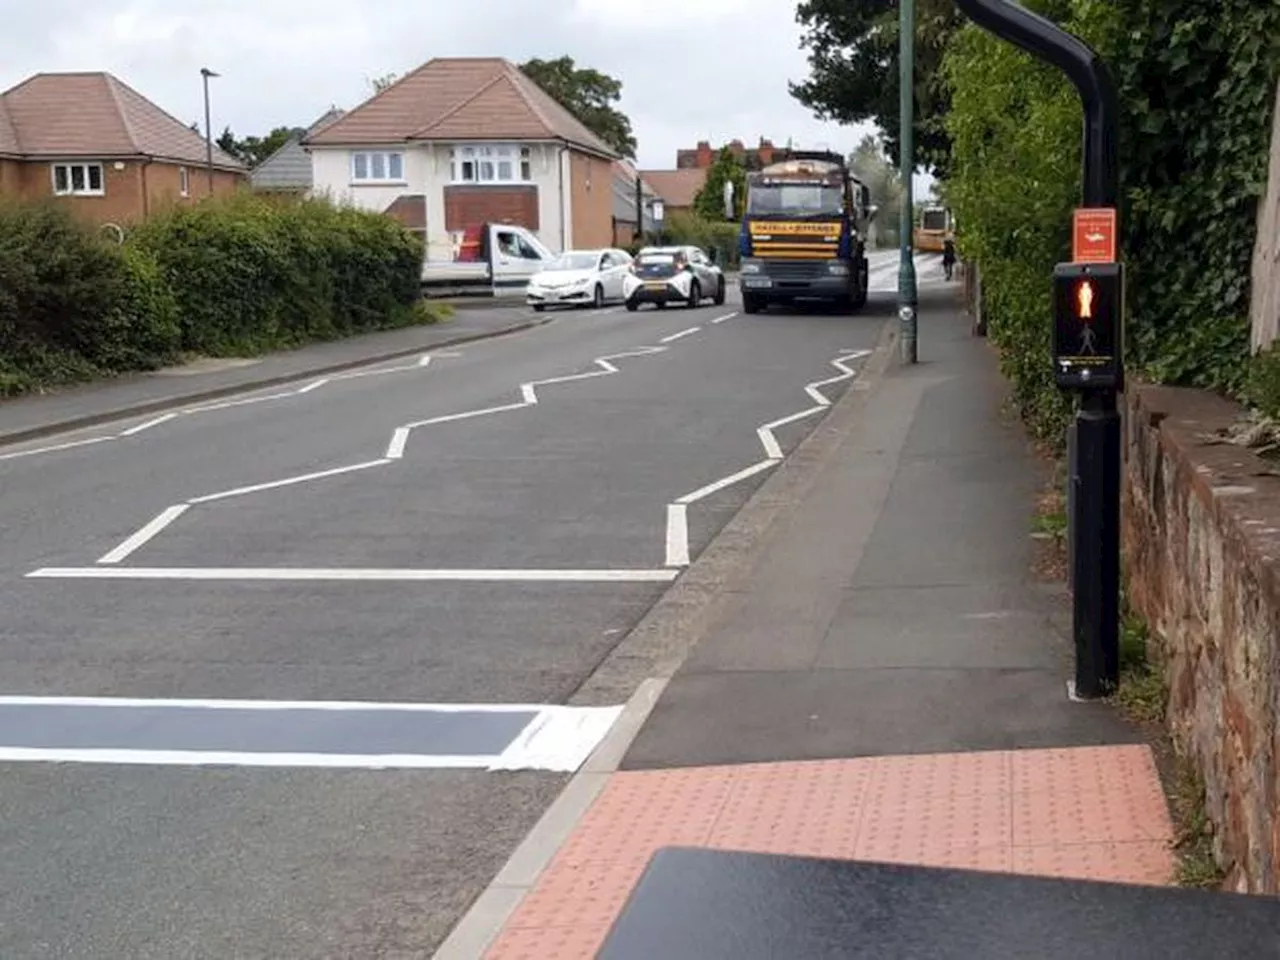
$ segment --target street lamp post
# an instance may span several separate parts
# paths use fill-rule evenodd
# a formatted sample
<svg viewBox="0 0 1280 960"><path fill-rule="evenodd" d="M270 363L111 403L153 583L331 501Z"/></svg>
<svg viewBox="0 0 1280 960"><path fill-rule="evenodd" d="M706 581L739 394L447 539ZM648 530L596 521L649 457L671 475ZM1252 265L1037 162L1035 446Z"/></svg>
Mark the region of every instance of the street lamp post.
<svg viewBox="0 0 1280 960"><path fill-rule="evenodd" d="M915 164L914 155L914 46L915 0L900 0L899 8L900 124L900 161L903 197L900 219L900 262L898 282L898 307L901 336L901 361L906 364L917 363L917 314L918 298L913 246L914 202L913 177Z"/></svg>
<svg viewBox="0 0 1280 960"><path fill-rule="evenodd" d="M202 67L201 72L203 83L204 104L206 127L206 163L208 183L208 194L212 196L214 188L214 176L212 146L211 119L209 91L209 79L220 75L206 67Z"/></svg>

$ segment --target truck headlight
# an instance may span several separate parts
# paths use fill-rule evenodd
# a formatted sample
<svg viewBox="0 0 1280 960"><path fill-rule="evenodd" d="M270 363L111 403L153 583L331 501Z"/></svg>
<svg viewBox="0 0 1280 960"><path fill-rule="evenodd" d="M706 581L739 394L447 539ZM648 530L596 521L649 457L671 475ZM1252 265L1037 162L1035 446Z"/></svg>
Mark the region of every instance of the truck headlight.
<svg viewBox="0 0 1280 960"><path fill-rule="evenodd" d="M835 261L828 261L828 274L835 276L847 276L849 273L848 265L844 263Z"/></svg>
<svg viewBox="0 0 1280 960"><path fill-rule="evenodd" d="M740 265L740 272L743 274L757 274L761 272L761 266L758 262L750 260L743 260Z"/></svg>

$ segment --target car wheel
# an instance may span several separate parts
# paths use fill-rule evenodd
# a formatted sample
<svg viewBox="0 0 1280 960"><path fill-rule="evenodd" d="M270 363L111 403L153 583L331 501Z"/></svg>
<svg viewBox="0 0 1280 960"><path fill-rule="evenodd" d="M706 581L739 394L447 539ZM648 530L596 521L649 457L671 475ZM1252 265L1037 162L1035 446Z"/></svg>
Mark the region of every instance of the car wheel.
<svg viewBox="0 0 1280 960"><path fill-rule="evenodd" d="M540 313L545 310L545 304L533 304L533 310Z"/></svg>
<svg viewBox="0 0 1280 960"><path fill-rule="evenodd" d="M720 306L724 304L726 299L726 287L724 278L721 276L718 281L717 289L713 301L715 305Z"/></svg>
<svg viewBox="0 0 1280 960"><path fill-rule="evenodd" d="M665 310L668 304L664 301L658 301L656 304L656 308L659 310Z"/></svg>
<svg viewBox="0 0 1280 960"><path fill-rule="evenodd" d="M628 312L634 312L638 310L639 305L637 301L633 299L628 299L625 304L625 307Z"/></svg>
<svg viewBox="0 0 1280 960"><path fill-rule="evenodd" d="M687 302L688 308L697 308L701 299L701 290L699 281L695 280L691 283L689 296Z"/></svg>
<svg viewBox="0 0 1280 960"><path fill-rule="evenodd" d="M593 295L592 306L596 309L603 308L605 301L603 288L599 283L595 287Z"/></svg>

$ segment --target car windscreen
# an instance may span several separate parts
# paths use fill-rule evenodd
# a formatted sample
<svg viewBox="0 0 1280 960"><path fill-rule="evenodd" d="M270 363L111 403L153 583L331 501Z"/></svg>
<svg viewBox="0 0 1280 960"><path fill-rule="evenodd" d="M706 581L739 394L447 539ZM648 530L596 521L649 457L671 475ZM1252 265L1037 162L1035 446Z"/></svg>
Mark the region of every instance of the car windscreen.
<svg viewBox="0 0 1280 960"><path fill-rule="evenodd" d="M836 185L809 182L803 183L774 182L753 184L749 189L747 214L760 216L837 217L843 213L842 189Z"/></svg>
<svg viewBox="0 0 1280 960"><path fill-rule="evenodd" d="M555 259L552 263L548 265L547 269L553 271L584 270L590 270L595 268L599 261L599 255L590 253L566 253Z"/></svg>

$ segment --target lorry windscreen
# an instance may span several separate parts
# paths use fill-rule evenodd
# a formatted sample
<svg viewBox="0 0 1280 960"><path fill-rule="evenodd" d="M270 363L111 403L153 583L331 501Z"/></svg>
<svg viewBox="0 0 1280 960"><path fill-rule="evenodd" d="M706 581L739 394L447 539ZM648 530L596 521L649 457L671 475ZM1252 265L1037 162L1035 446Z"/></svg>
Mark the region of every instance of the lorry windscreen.
<svg viewBox="0 0 1280 960"><path fill-rule="evenodd" d="M935 209L924 210L922 217L922 228L926 230L935 231L945 230L947 225L947 218L945 210Z"/></svg>
<svg viewBox="0 0 1280 960"><path fill-rule="evenodd" d="M751 185L748 197L747 216L772 217L828 218L840 217L843 212L843 199L841 187L832 184L812 183L761 182Z"/></svg>

